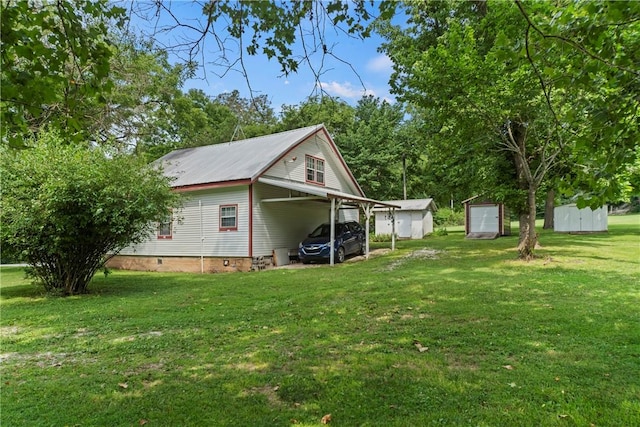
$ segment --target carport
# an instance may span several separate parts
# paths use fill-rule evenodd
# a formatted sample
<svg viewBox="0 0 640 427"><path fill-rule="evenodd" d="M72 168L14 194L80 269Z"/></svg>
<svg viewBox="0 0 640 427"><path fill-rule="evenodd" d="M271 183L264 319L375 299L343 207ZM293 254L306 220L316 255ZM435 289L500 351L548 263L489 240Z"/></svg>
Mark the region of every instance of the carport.
<svg viewBox="0 0 640 427"><path fill-rule="evenodd" d="M357 209L362 209L366 219L365 226L365 257L369 258L369 236L370 228L369 221L373 212L373 208L388 207L394 214L396 208L401 207L390 203L353 195L328 188L321 187L270 177L260 177L257 181L269 185L284 188L290 190L290 197L263 199L263 203L295 202L314 201L326 203L330 203L330 246L334 247L336 214L338 210L345 206L351 206ZM392 235L391 249L395 251L395 226ZM330 251L330 265L334 265L334 251ZM292 191L298 194L293 196Z"/></svg>

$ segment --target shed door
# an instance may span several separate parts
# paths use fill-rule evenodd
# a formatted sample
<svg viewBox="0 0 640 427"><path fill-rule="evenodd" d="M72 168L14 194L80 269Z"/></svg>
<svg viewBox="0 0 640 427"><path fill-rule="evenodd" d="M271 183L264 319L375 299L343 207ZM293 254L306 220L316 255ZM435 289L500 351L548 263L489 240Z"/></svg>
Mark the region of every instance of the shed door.
<svg viewBox="0 0 640 427"><path fill-rule="evenodd" d="M398 237L403 238L411 238L411 214L408 212L396 212L396 230Z"/></svg>
<svg viewBox="0 0 640 427"><path fill-rule="evenodd" d="M582 216L580 210L576 207L572 207L569 211L569 220L568 231L582 231Z"/></svg>
<svg viewBox="0 0 640 427"><path fill-rule="evenodd" d="M493 232L497 233L500 232L499 227L499 209L497 205L491 205L489 206L470 206L470 232L475 233L486 233Z"/></svg>

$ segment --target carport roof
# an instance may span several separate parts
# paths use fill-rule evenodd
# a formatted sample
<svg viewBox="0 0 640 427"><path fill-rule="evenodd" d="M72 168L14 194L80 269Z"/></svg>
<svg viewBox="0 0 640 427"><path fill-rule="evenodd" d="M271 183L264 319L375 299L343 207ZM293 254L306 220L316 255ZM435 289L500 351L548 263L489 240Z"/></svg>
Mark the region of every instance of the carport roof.
<svg viewBox="0 0 640 427"><path fill-rule="evenodd" d="M338 199L350 203L359 205L362 204L368 204L376 207L381 206L395 208L399 208L400 206L387 202L380 201L359 196L324 187L315 186L307 184L271 177L263 177L258 178L258 182L266 184L304 193L321 198L328 199ZM290 199L292 201L296 200L296 197L291 197L286 199L270 199L275 201L285 201ZM263 201L269 201L269 198Z"/></svg>
<svg viewBox="0 0 640 427"><path fill-rule="evenodd" d="M433 208L437 208L432 198L428 198L424 199L420 199L398 200L393 200L381 202L384 203L393 204L397 206L399 210L406 211L420 211L428 209L430 205L433 205ZM374 209L377 210L384 210L382 209Z"/></svg>

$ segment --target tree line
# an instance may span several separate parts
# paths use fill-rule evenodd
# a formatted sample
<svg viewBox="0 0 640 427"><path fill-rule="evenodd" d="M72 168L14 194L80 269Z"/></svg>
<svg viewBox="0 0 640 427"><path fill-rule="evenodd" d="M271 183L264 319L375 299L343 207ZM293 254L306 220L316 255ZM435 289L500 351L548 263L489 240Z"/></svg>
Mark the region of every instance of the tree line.
<svg viewBox="0 0 640 427"><path fill-rule="evenodd" d="M75 247L73 236L43 238L43 230L73 230L90 233L107 216L105 209L129 209L137 189L125 190L137 180L120 184L125 198L97 190L118 172L95 172L107 180L101 185L87 186L88 195L80 195L83 173L69 174L50 169L30 175L58 178L47 187L40 183L49 179L27 179L31 167L88 167L103 161L146 183L147 201L133 210L141 213L135 225L159 220L168 207L177 203L160 175L149 181L149 163L172 150L258 136L324 122L368 197L386 199L434 197L440 207L476 195L506 203L520 219L520 258L532 258L537 238L535 227L538 206L561 197L576 197L581 206L626 200L640 188L639 128L640 94L640 3L630 1L533 3L480 1L330 2L251 2L231 0L205 3L196 35L181 46L188 51L185 62L170 63L168 47L160 48L147 37L127 29L132 10L108 1L29 2L9 0L0 4L2 77L1 106L3 171L2 178L2 243L30 262L43 283L60 283L67 279L45 276L59 270L56 263L78 264L53 255L67 250L99 257L91 266L90 278L110 251L117 251L127 239L134 240L140 235L106 220L103 227L116 227L123 237L93 250ZM193 54L207 37L221 41L249 39L237 55L265 55L279 62L285 75L308 65L320 76L307 56L292 51L299 34L312 34L315 49L329 56L332 48L322 44L322 30L327 22L352 35L366 39L374 30L386 40L379 49L393 60L392 91L399 101L392 104L368 95L352 105L321 93L275 112L266 95L243 98L235 91L214 96L183 86L199 67ZM55 240L57 246L47 249L53 267L45 269L44 254L36 246ZM155 16L171 13L171 3L154 2ZM57 158L64 153L67 161L39 163L48 156ZM65 293L84 291L87 282ZM47 212L45 217L27 214L36 211ZM137 161L116 163L127 156ZM74 183L61 184L62 176ZM230 25L215 26L221 19ZM187 26L177 20L173 27Z"/></svg>

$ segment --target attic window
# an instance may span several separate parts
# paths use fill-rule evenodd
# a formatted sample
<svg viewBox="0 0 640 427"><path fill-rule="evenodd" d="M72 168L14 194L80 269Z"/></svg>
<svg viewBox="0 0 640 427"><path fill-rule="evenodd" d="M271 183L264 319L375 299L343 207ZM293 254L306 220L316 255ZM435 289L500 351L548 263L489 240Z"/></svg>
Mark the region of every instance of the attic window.
<svg viewBox="0 0 640 427"><path fill-rule="evenodd" d="M306 155L306 182L318 184L323 185L325 184L325 164L324 160Z"/></svg>
<svg viewBox="0 0 640 427"><path fill-rule="evenodd" d="M221 205L220 208L220 224L219 231L232 231L237 230L237 205Z"/></svg>

